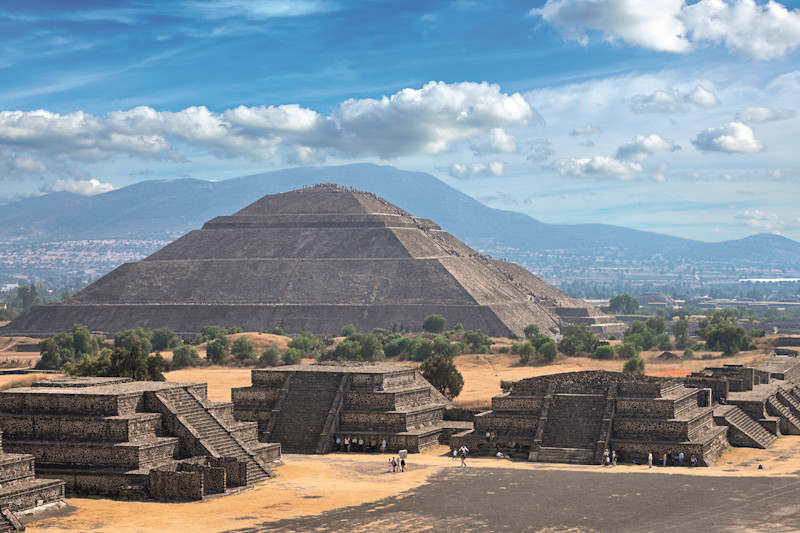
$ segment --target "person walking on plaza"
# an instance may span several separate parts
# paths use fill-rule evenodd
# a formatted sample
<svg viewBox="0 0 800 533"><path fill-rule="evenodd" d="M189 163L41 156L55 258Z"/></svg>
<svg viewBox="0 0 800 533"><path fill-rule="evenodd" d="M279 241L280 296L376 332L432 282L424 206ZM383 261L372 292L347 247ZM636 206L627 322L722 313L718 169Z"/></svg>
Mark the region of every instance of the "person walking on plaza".
<svg viewBox="0 0 800 533"><path fill-rule="evenodd" d="M401 472L403 472L405 471L406 463L404 458L401 458L400 462L401 468Z"/></svg>
<svg viewBox="0 0 800 533"><path fill-rule="evenodd" d="M387 445L386 439L384 437L381 442L381 453L385 453Z"/></svg>
<svg viewBox="0 0 800 533"><path fill-rule="evenodd" d="M652 468L653 459L653 455L651 451L649 454L648 452L648 467L651 468Z"/></svg>
<svg viewBox="0 0 800 533"><path fill-rule="evenodd" d="M467 465L465 461L467 457L467 453L466 451L462 451L461 456L461 463L460 467L466 467Z"/></svg>
<svg viewBox="0 0 800 533"><path fill-rule="evenodd" d="M617 466L617 454L615 450L612 450L611 455L611 463L613 467Z"/></svg>
<svg viewBox="0 0 800 533"><path fill-rule="evenodd" d="M454 448L453 449L453 460L455 460L458 456L458 449Z"/></svg>
<svg viewBox="0 0 800 533"><path fill-rule="evenodd" d="M678 456L679 466L684 466L685 455L683 451L681 451Z"/></svg>

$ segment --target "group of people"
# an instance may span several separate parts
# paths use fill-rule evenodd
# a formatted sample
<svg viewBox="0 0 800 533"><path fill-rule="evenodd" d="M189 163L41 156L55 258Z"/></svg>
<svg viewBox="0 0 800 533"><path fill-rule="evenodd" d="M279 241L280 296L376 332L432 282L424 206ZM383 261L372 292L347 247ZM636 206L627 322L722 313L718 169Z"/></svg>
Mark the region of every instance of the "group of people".
<svg viewBox="0 0 800 533"><path fill-rule="evenodd" d="M496 435L495 431L486 431L485 436L486 442L494 442L496 438Z"/></svg>
<svg viewBox="0 0 800 533"><path fill-rule="evenodd" d="M359 452L378 452L385 453L387 448L387 442L384 436L379 442L376 437L373 437L369 440L364 440L364 437L336 436L335 442L337 451L348 452L354 451Z"/></svg>
<svg viewBox="0 0 800 533"><path fill-rule="evenodd" d="M677 466L685 466L686 460L686 454L682 451L674 455L670 450L665 453L658 452L654 455L652 452L648 453L647 460L648 467L652 467L654 460L657 465L668 466L668 465ZM613 450L605 449L601 464L603 466L616 466L618 462L624 462L625 451L623 447L618 450ZM688 461L690 467L697 467L698 460L695 454L692 453ZM640 464L637 460L633 460L632 464Z"/></svg>
<svg viewBox="0 0 800 533"><path fill-rule="evenodd" d="M404 472L406 468L405 458L399 457L395 458L393 455L388 462L388 472L393 473L398 472L396 471Z"/></svg>
<svg viewBox="0 0 800 533"><path fill-rule="evenodd" d="M648 453L648 467L652 468L653 463L655 458L657 464L662 466L666 466L670 465L675 466L685 466L686 454L682 451L677 454L673 454L670 450L665 453L659 452L658 451L655 457L652 452ZM690 467L696 467L698 463L698 460L695 454L691 454L688 462Z"/></svg>

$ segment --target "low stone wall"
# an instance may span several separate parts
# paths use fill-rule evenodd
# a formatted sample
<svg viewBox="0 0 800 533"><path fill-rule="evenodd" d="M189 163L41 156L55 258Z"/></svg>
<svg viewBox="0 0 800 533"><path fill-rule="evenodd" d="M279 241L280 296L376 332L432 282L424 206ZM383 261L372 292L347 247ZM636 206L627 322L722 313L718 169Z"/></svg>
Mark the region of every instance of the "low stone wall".
<svg viewBox="0 0 800 533"><path fill-rule="evenodd" d="M4 485L12 481L33 476L34 472L34 456L25 454L9 454L0 452L0 479Z"/></svg>
<svg viewBox="0 0 800 533"><path fill-rule="evenodd" d="M674 418L675 406L675 401L666 399L617 398L615 418L638 418L669 419Z"/></svg>
<svg viewBox="0 0 800 533"><path fill-rule="evenodd" d="M257 405L260 407L267 408L273 406L280 396L281 389L273 388L264 388L260 386L232 388L231 393L232 400L238 410L240 405Z"/></svg>
<svg viewBox="0 0 800 533"><path fill-rule="evenodd" d="M492 398L492 411L525 412L529 414L534 413L540 413L545 398L538 396L496 396Z"/></svg>
<svg viewBox="0 0 800 533"><path fill-rule="evenodd" d="M266 369L253 369L251 372L251 382L253 387L269 387L278 388L282 387L287 376L287 372L277 372Z"/></svg>
<svg viewBox="0 0 800 533"><path fill-rule="evenodd" d="M475 417L475 431L479 433L494 432L505 435L535 435L540 420L539 416L518 414L496 413L493 412Z"/></svg>
<svg viewBox="0 0 800 533"><path fill-rule="evenodd" d="M6 415L0 422L3 431L10 439L25 440L65 440L107 442L119 442L128 441L144 435L152 435L161 430L161 418L159 414L153 413L138 413L128 418L117 417L113 418L89 417L64 417L56 415Z"/></svg>
<svg viewBox="0 0 800 533"><path fill-rule="evenodd" d="M151 470L148 481L148 489L151 496L156 499L175 500L202 500L204 495L203 476L202 472L159 470Z"/></svg>
<svg viewBox="0 0 800 533"><path fill-rule="evenodd" d="M37 465L61 465L65 464L88 467L109 467L135 470L155 461L172 458L178 446L178 438L161 438L158 442L145 444L132 443L108 444L72 442L16 442L6 439L5 448L10 453L29 453L35 456Z"/></svg>
<svg viewBox="0 0 800 533"><path fill-rule="evenodd" d="M476 416L485 411L485 409L477 408L472 409L452 407L444 410L443 415L443 420L450 421L456 421L473 422Z"/></svg>
<svg viewBox="0 0 800 533"><path fill-rule="evenodd" d="M41 504L41 502L55 502L63 499L65 491L65 484L60 480L55 480L49 481L41 480L33 485L21 485L17 487L8 487L4 492L2 502L2 506L15 510L31 509Z"/></svg>

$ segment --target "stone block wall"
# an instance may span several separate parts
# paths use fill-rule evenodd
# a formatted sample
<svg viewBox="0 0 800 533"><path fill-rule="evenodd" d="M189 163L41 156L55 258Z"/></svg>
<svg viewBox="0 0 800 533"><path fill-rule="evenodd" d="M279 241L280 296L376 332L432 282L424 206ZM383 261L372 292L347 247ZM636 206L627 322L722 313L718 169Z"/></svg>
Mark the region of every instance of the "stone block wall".
<svg viewBox="0 0 800 533"><path fill-rule="evenodd" d="M159 499L172 500L202 500L204 495L203 473L199 472L162 470L156 469L150 471L148 482L148 489L152 497Z"/></svg>

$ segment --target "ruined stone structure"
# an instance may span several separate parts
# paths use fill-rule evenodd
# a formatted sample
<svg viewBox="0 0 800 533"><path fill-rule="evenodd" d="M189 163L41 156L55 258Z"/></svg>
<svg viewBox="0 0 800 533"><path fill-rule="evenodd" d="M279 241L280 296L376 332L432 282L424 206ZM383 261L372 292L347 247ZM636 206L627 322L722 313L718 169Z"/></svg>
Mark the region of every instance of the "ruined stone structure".
<svg viewBox="0 0 800 533"><path fill-rule="evenodd" d="M34 471L35 458L29 454L6 453L2 444L2 435L0 431L0 532L24 530L20 518L25 515L33 513L40 509L57 505L63 506L64 482L60 480L44 479L36 479Z"/></svg>
<svg viewBox="0 0 800 533"><path fill-rule="evenodd" d="M624 373L596 371L584 371L538 377L516 382L510 393L492 398L492 411L475 416L475 430L456 435L451 439L454 446L466 445L472 452L494 455L497 451L528 456L532 461L598 464L605 449L625 449L626 458L642 460L651 452L695 454L701 464L710 465L727 447L726 428L714 425L710 390L685 387L681 381ZM486 442L486 431L495 432L497 436L494 441Z"/></svg>
<svg viewBox="0 0 800 533"><path fill-rule="evenodd" d="M252 370L252 387L231 389L235 420L257 422L260 442L279 442L284 451L295 453L325 453L333 450L337 436L362 439L368 443L386 438L388 450L406 449L410 452L416 452L436 444L443 429L443 410L451 404L414 369L386 365L314 364Z"/></svg>
<svg viewBox="0 0 800 533"><path fill-rule="evenodd" d="M200 499L263 480L274 475L270 467L280 463L280 445L259 443L256 425L234 421L232 403L208 402L205 384L189 383L135 382L127 378L66 378L36 382L32 387L10 389L0 393L0 421L7 451L35 456L37 476L64 480L67 490L129 498Z"/></svg>
<svg viewBox="0 0 800 533"><path fill-rule="evenodd" d="M583 301L571 298L516 264L494 260L473 250L429 220L416 218L377 196L329 184L265 197L231 216L220 216L139 262L124 264L64 302L38 306L1 329L4 334L47 335L70 330L74 323L86 324L92 331L114 332L138 326L149 328L167 327L181 334L196 334L203 325L238 326L254 332L280 326L289 334L309 330L317 334L338 333L343 326L353 323L361 332L377 327L395 330L419 329L424 317L435 312L446 317L450 324L462 323L466 329L480 329L491 335L521 334L525 326L536 323L544 333L554 336L568 323L585 324L601 335L620 333L624 326Z"/></svg>

